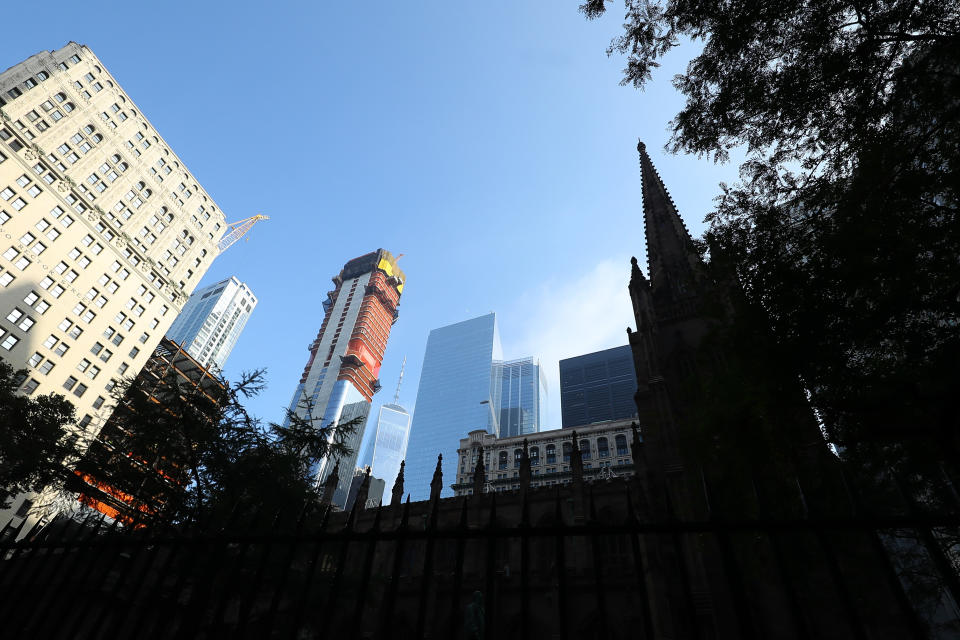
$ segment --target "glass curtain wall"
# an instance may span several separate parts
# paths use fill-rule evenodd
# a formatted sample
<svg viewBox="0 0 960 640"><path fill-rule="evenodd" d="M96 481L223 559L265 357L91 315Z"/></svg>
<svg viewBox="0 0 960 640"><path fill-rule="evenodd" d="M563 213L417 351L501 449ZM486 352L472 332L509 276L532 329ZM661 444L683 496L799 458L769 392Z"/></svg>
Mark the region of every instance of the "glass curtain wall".
<svg viewBox="0 0 960 640"><path fill-rule="evenodd" d="M484 429L491 433L497 433L492 368L494 360L503 360L495 314L491 314L432 330L429 336L422 366L405 467L405 490L413 500L427 500L438 454L443 454L443 497L453 496L450 486L456 482L457 454L460 438L472 430Z"/></svg>

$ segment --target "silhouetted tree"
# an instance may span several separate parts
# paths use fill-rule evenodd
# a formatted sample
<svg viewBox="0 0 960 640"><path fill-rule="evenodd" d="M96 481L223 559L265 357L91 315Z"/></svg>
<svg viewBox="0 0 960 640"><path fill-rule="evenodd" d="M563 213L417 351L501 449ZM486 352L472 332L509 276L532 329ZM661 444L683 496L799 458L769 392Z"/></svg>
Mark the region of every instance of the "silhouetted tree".
<svg viewBox="0 0 960 640"><path fill-rule="evenodd" d="M357 426L352 423L321 426L318 421L291 416L286 426L270 423L265 425L246 411L243 401L261 392L265 385L263 370L243 374L237 383L199 388L172 369L160 372L158 381L150 382L143 376L119 384L113 393L117 406L108 426L76 467L77 473L101 489L92 496L108 499L131 519L146 523L154 521L207 525L225 520L231 513L240 515L263 511L287 510L295 512L317 496L314 478L309 474L313 463L324 455L341 453L344 438Z"/></svg>
<svg viewBox="0 0 960 640"><path fill-rule="evenodd" d="M63 462L74 454L75 437L71 437L68 428L74 421L74 409L72 404L59 394L47 394L33 397L16 393L27 372L23 371L15 372L9 364L0 359L0 508L8 508L13 498L25 492L38 492L46 487L57 485L63 478Z"/></svg>
<svg viewBox="0 0 960 640"><path fill-rule="evenodd" d="M957 469L960 383L960 202L960 5L952 2L779 0L756 2L626 0L624 29L607 51L628 58L622 82L642 89L663 56L685 38L703 42L703 49L673 81L687 103L674 119L668 149L727 159L730 148L742 147L747 153L738 185L725 186L709 222L703 251L731 268L751 304L758 305L780 348L781 366L798 374L833 443L872 472L897 470L905 477L944 477L942 463ZM589 19L603 15L607 2L591 0L580 7Z"/></svg>

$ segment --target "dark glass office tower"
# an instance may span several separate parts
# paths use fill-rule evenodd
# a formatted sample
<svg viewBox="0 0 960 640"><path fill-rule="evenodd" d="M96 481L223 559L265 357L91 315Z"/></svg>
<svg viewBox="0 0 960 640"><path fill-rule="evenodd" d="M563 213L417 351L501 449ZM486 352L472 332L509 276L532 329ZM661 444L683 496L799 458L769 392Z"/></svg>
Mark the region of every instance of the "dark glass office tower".
<svg viewBox="0 0 960 640"><path fill-rule="evenodd" d="M627 344L623 346L561 360L559 364L562 423L563 428L578 426L602 421L629 418L637 414L634 398L637 388L631 349Z"/></svg>

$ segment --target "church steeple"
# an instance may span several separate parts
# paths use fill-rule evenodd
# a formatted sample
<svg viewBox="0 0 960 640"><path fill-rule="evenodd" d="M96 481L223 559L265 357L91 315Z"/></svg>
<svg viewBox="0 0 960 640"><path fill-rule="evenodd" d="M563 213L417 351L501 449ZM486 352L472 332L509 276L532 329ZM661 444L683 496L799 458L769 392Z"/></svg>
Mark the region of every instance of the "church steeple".
<svg viewBox="0 0 960 640"><path fill-rule="evenodd" d="M648 274L644 275L636 259L631 259L631 275L628 289L631 296L637 331L628 331L628 339L633 352L638 384L636 399L644 441L652 466L664 468L681 464L677 418L678 410L683 404L685 381L698 370L697 350L713 321L704 314L703 296L710 293L710 286L706 281L705 267L666 187L652 164L642 141L637 145L641 169L644 221L648 260Z"/></svg>
<svg viewBox="0 0 960 640"><path fill-rule="evenodd" d="M694 247L690 234L682 220L669 193L647 154L645 144L638 140L638 148L641 171L645 233L647 244L648 270L651 292L655 298L676 300L695 294L695 285L702 275L702 263Z"/></svg>

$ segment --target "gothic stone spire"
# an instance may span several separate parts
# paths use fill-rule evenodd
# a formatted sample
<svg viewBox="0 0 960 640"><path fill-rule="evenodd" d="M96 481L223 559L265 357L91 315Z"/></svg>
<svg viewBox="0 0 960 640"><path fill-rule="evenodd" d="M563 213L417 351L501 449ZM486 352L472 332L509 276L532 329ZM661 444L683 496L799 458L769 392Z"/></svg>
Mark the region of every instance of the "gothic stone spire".
<svg viewBox="0 0 960 640"><path fill-rule="evenodd" d="M391 506L397 506L401 505L404 488L404 474L405 460L402 460L400 466L395 482L392 489L391 502Z"/></svg>
<svg viewBox="0 0 960 640"><path fill-rule="evenodd" d="M484 451L482 445L478 448L477 459L477 463L475 467L472 482L474 495L479 495L483 492L483 488L486 481L486 476L484 458Z"/></svg>
<svg viewBox="0 0 960 640"><path fill-rule="evenodd" d="M694 286L701 274L701 262L690 235L679 214L671 197L647 153L643 142L637 142L641 171L645 233L647 244L648 272L652 293L658 299L678 300L693 294Z"/></svg>
<svg viewBox="0 0 960 640"><path fill-rule="evenodd" d="M321 503L328 505L332 503L339 481L339 459L338 459L332 471L324 483L322 492Z"/></svg>
<svg viewBox="0 0 960 640"><path fill-rule="evenodd" d="M438 454L437 464L430 484L431 488L430 500L433 501L439 499L442 488L442 454Z"/></svg>
<svg viewBox="0 0 960 640"><path fill-rule="evenodd" d="M521 489L521 493L525 495L529 488L532 474L529 453L528 439L524 437L520 465L519 474Z"/></svg>
<svg viewBox="0 0 960 640"><path fill-rule="evenodd" d="M371 473L371 467L367 466L356 496L353 509L364 510L369 496L369 492Z"/></svg>

